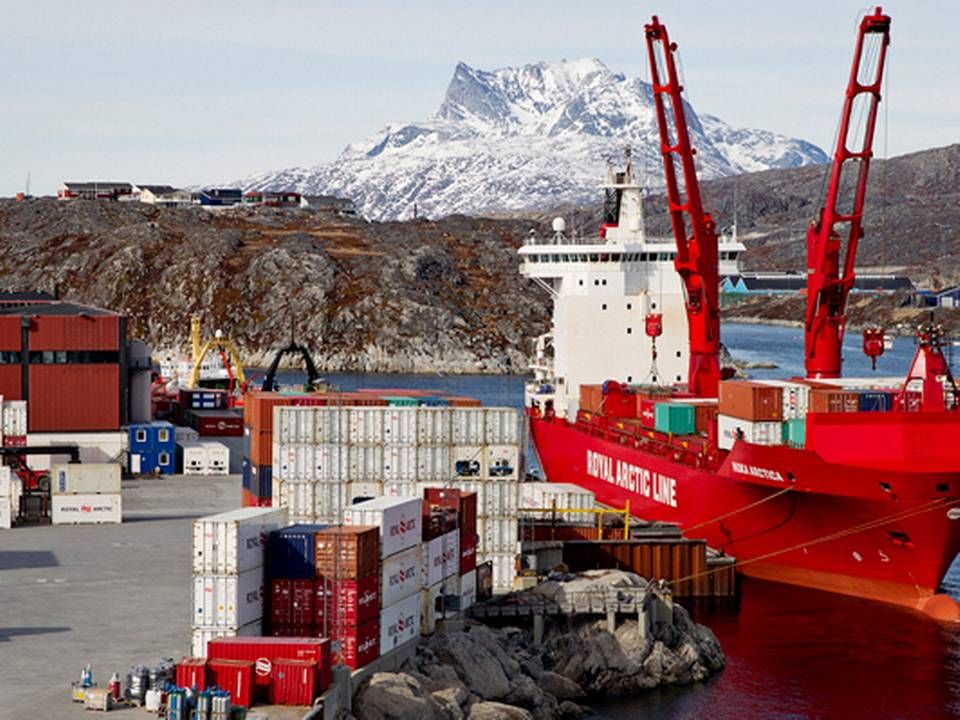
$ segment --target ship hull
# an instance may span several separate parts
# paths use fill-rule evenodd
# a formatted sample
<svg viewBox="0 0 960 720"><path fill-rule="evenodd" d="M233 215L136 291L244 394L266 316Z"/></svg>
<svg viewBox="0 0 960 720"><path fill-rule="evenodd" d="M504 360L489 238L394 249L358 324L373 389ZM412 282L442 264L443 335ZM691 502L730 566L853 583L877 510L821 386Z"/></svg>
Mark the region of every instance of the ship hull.
<svg viewBox="0 0 960 720"><path fill-rule="evenodd" d="M960 474L944 472L892 472L827 463L813 453L781 446L768 447L739 443L725 459L709 468L677 460L677 453L653 452L637 444L555 418L546 418L530 416L530 438L549 482L570 482L592 491L601 504L623 509L628 502L631 514L642 519L675 523L690 537L704 538L708 544L736 558L739 571L746 575L924 609L937 594L937 588L960 546L960 512L951 510L960 492Z"/></svg>

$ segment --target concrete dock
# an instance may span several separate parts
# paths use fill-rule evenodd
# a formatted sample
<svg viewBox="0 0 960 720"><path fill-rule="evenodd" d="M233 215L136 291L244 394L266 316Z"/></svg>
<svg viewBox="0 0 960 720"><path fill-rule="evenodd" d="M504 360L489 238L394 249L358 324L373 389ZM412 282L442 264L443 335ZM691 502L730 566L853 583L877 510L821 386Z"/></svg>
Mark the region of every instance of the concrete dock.
<svg viewBox="0 0 960 720"><path fill-rule="evenodd" d="M133 663L154 665L162 658L190 654L191 524L194 518L240 506L240 481L238 477L171 477L129 480L123 482L123 524L90 526L39 526L0 530L0 677L0 720L89 718L91 713L70 702L70 685L89 662L96 682L104 688L115 670L123 677ZM269 720L291 720L302 716L303 710L269 710ZM120 717L154 718L143 710L120 708Z"/></svg>

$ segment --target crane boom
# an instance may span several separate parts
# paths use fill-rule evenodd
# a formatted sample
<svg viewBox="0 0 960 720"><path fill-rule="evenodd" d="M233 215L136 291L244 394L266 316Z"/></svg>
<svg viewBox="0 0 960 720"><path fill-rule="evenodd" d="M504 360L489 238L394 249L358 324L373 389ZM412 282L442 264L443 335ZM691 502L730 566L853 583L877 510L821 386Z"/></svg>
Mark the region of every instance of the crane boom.
<svg viewBox="0 0 960 720"><path fill-rule="evenodd" d="M855 279L854 266L858 244L863 235L863 211L878 108L891 20L878 6L873 13L865 16L859 25L855 51L841 116L825 202L807 231L807 304L805 318L805 364L807 376L813 378L840 377L842 344L846 321L846 302ZM839 210L845 172L857 172L856 183L849 212ZM864 122L850 138L851 120L855 107L864 113ZM846 247L841 247L845 224ZM844 255L842 269L840 262L841 251ZM862 131L862 138L855 137Z"/></svg>
<svg viewBox="0 0 960 720"><path fill-rule="evenodd" d="M694 159L695 150L691 145L674 57L677 46L669 41L666 27L654 15L645 32L655 107L660 136L671 224L677 248L675 265L684 287L690 351L688 378L688 391L699 397L716 397L720 378L719 343L720 336L718 242L714 221L703 209ZM683 193L675 167L678 160L682 171Z"/></svg>

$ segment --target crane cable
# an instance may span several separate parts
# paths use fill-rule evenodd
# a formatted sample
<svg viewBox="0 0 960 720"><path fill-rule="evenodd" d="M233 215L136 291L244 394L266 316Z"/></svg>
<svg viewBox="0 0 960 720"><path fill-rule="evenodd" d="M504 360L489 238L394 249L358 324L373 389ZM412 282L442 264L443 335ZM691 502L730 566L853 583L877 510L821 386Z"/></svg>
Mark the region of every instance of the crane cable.
<svg viewBox="0 0 960 720"><path fill-rule="evenodd" d="M728 570L730 567L737 568L790 552L807 548L869 530L894 522L923 514L936 509L954 506L960 503L960 498L938 498L919 506L859 524L843 530L832 533L787 547L744 560L734 562L732 566L726 566L692 574L669 582L674 585Z"/></svg>

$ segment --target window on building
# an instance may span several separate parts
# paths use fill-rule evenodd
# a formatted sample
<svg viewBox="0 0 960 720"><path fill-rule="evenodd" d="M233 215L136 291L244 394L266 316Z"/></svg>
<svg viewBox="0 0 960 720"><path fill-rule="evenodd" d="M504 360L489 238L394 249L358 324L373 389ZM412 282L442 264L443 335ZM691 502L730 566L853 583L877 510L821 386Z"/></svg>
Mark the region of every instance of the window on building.
<svg viewBox="0 0 960 720"><path fill-rule="evenodd" d="M135 438L138 443L145 443L147 439L147 435L146 430L142 429L138 429L135 434Z"/></svg>
<svg viewBox="0 0 960 720"><path fill-rule="evenodd" d="M165 428L158 429L158 442L165 443L169 441L169 430Z"/></svg>
<svg viewBox="0 0 960 720"><path fill-rule="evenodd" d="M170 457L169 453L165 452L160 452L158 455L158 464L161 466L168 466L170 463Z"/></svg>
<svg viewBox="0 0 960 720"><path fill-rule="evenodd" d="M628 335L631 334L632 334L632 328L628 327L627 327L626 331Z"/></svg>

